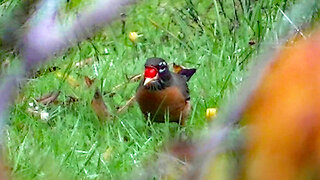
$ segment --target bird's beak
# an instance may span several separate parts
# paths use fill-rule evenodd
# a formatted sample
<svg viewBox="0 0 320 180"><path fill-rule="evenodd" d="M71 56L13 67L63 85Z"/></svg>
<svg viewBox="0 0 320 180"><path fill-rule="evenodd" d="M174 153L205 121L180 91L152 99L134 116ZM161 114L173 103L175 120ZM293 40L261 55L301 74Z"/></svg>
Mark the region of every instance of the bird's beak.
<svg viewBox="0 0 320 180"><path fill-rule="evenodd" d="M144 83L143 85L146 86L147 85L156 79L156 77L152 78L145 78Z"/></svg>

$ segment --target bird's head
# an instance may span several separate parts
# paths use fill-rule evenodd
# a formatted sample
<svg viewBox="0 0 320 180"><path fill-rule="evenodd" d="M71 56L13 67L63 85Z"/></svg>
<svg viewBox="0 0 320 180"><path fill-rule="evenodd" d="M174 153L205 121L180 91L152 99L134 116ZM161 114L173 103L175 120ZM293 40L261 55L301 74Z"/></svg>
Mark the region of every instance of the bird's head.
<svg viewBox="0 0 320 180"><path fill-rule="evenodd" d="M158 58L150 58L146 61L145 65L144 78L143 82L143 86L149 89L155 89L153 90L159 89L163 89L164 87L169 81L171 77L171 75L167 64L164 59Z"/></svg>

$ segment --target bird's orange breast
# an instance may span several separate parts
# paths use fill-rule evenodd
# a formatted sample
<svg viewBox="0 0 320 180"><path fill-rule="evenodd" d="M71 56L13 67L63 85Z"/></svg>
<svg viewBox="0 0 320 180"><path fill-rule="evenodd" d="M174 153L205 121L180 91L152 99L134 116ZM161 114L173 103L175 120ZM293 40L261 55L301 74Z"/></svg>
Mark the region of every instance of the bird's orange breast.
<svg viewBox="0 0 320 180"><path fill-rule="evenodd" d="M141 110L146 116L149 112L153 120L158 121L164 121L164 117L167 111L169 114L170 121L178 122L181 118L182 122L187 115L190 108L189 102L185 98L178 88L179 87L168 87L162 90L155 91L151 91L141 86L138 90L136 95L137 101L139 104Z"/></svg>

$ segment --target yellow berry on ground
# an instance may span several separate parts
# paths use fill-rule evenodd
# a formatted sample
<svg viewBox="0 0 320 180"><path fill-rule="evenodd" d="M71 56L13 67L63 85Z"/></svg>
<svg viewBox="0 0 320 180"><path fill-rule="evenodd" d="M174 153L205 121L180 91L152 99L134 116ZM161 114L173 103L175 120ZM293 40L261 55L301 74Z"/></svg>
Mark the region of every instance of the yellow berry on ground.
<svg viewBox="0 0 320 180"><path fill-rule="evenodd" d="M136 42L138 37L138 33L136 32L130 32L129 34L129 38L131 42L135 43Z"/></svg>
<svg viewBox="0 0 320 180"><path fill-rule="evenodd" d="M215 108L207 108L206 113L206 118L209 120L211 120L216 117L217 111L217 109Z"/></svg>

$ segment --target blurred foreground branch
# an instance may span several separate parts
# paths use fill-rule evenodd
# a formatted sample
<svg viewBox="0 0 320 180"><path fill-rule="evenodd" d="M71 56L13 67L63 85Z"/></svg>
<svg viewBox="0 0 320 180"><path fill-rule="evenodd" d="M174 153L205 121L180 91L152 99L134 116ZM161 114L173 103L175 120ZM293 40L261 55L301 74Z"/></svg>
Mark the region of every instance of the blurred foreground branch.
<svg viewBox="0 0 320 180"><path fill-rule="evenodd" d="M264 52L258 57L259 61L251 70L250 75L248 79L234 96L232 96L222 109L222 113L218 115L218 119L216 119L216 123L211 124L210 134L200 136L201 141L197 141L195 157L192 165L192 169L186 173L185 179L204 179L209 178L208 175L213 166L215 159L227 140L235 126L242 119L244 114L247 110L248 106L260 85L263 83L263 79L276 59L279 52L285 45L289 39L293 37L293 34L301 33L300 27L306 22L310 21L313 13L318 11L319 7L317 0L313 0L309 1L302 1L293 6L289 11L285 13L280 9L278 10L283 14L282 20L276 23L273 30L269 31L269 34L266 34L266 39L263 43L261 48ZM278 35L279 39L275 39L275 34Z"/></svg>
<svg viewBox="0 0 320 180"><path fill-rule="evenodd" d="M123 6L133 2L133 0L107 0L109 1L99 0L95 1L92 7L83 12L66 26L58 21L57 16L60 6L65 2L61 0L44 0L39 2L34 14L29 17L26 13L31 11L26 8L33 8L38 1L29 0L22 4L23 6L21 10L16 10L21 14L17 17L7 16L13 19L7 30L12 29L12 33L3 33L6 35L6 42L10 42L13 44L7 43L8 47L17 47L20 52L23 60L21 64L11 68L9 74L2 79L0 87L0 93L2 96L0 99L0 122L2 125L0 129L2 129L6 118L6 113L11 99L14 95L17 86L21 81L25 74L38 64L47 60L52 56L62 52L66 48L71 46L75 43L85 39L91 36L96 32L100 30L114 18L121 13L120 11ZM20 32L23 26L28 26L27 31L21 36ZM6 22L10 22L10 20L6 20Z"/></svg>

